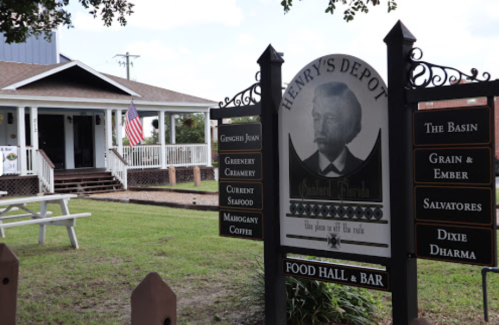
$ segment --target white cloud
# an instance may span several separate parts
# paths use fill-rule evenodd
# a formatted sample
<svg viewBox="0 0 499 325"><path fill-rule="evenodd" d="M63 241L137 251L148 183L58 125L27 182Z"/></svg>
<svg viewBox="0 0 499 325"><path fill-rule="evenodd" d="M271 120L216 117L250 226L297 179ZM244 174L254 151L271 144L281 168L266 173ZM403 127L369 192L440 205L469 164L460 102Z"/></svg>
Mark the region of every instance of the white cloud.
<svg viewBox="0 0 499 325"><path fill-rule="evenodd" d="M129 19L130 25L155 30L164 30L184 26L200 25L213 23L231 26L238 26L242 21L244 17L243 12L237 5L235 0L219 0L215 1L197 0L173 0L169 1L161 0L142 0L136 3L134 9L134 13Z"/></svg>

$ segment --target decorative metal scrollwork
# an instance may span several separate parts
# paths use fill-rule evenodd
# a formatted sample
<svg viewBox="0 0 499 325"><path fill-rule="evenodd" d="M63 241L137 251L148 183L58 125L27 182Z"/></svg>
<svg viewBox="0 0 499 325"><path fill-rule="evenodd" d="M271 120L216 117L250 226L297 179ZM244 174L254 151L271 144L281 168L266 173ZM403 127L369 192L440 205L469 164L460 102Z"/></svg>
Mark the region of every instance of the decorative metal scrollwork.
<svg viewBox="0 0 499 325"><path fill-rule="evenodd" d="M410 54L409 61L411 65L408 86L412 88L440 87L446 85L456 85L462 83L464 79L471 82L485 82L489 81L491 77L490 73L486 72L482 74L483 79L482 80L477 77L479 73L477 69L473 68L472 67L470 76L452 67L440 66L420 60L423 56L423 51L419 48L413 48Z"/></svg>
<svg viewBox="0 0 499 325"><path fill-rule="evenodd" d="M225 100L219 103L219 108L226 108L230 105L230 107L239 107L248 106L256 104L260 101L261 92L260 85L260 72L257 72L255 76L256 83L255 83L246 89L238 93L231 99L228 97L225 98Z"/></svg>

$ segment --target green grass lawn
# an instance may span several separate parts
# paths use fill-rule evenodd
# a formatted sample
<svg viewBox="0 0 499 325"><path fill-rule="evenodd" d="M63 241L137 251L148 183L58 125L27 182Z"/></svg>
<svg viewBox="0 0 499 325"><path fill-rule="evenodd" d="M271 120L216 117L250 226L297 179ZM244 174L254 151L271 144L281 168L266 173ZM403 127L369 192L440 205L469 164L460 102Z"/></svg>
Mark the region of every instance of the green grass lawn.
<svg viewBox="0 0 499 325"><path fill-rule="evenodd" d="M46 245L38 246L38 225L6 228L6 238L0 241L7 243L20 259L20 268L17 324L130 324L130 293L149 272L156 271L178 296L179 324L234 324L235 317L249 313L242 303L244 288L257 258L262 256L262 242L219 237L217 213L74 199L69 202L71 213L91 212L93 216L79 219L75 229L80 246L79 250L72 250L65 227L47 227ZM418 260L418 283L420 316L429 318L433 324L484 324L480 267L458 264ZM489 324L499 324L499 274L488 274ZM387 306L379 311L379 324L390 324L391 294L372 291ZM58 209L51 206L50 210L56 213ZM223 320L217 323L214 319L219 317Z"/></svg>
<svg viewBox="0 0 499 325"><path fill-rule="evenodd" d="M201 191L218 192L218 181L202 181L200 186L198 187L194 186L194 182L184 183L179 183L175 186L166 185L158 186L152 186L152 188L162 188L179 189L190 190Z"/></svg>
<svg viewBox="0 0 499 325"><path fill-rule="evenodd" d="M130 324L130 293L149 272L156 271L178 296L179 324L197 324L198 320L211 319L217 315L223 319L230 319L230 313L237 310L241 299L238 295L257 256L262 255L262 242L219 237L218 232L218 213L204 212L138 205L80 200L70 200L70 213L91 212L93 216L78 219L75 230L80 247L77 251L71 248L65 227L47 227L46 244L38 246L38 226L34 225L10 228L6 229L6 238L0 241L7 243L20 260L20 267L17 324ZM56 207L51 205L50 210L58 213Z"/></svg>

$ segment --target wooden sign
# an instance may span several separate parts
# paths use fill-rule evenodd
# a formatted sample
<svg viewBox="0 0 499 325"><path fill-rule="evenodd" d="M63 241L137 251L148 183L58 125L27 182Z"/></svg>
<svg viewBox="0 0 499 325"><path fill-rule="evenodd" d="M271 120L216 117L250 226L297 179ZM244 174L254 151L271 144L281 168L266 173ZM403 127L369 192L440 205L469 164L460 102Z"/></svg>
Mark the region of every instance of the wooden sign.
<svg viewBox="0 0 499 325"><path fill-rule="evenodd" d="M262 185L261 183L239 182L220 182L219 183L219 206L225 208L237 208L262 210L263 205L263 198Z"/></svg>
<svg viewBox="0 0 499 325"><path fill-rule="evenodd" d="M414 182L419 183L451 184L486 185L492 184L492 162L491 149L486 147L470 148L463 148L458 148L419 149L414 149Z"/></svg>
<svg viewBox="0 0 499 325"><path fill-rule="evenodd" d="M219 176L220 180L262 180L262 153L225 153L219 155L220 167L220 171Z"/></svg>
<svg viewBox="0 0 499 325"><path fill-rule="evenodd" d="M249 123L247 124L234 124L220 125L218 129L219 135L219 152L230 151L254 151L261 150L262 146L261 125L260 123Z"/></svg>
<svg viewBox="0 0 499 325"><path fill-rule="evenodd" d="M388 272L384 270L345 265L312 261L292 258L284 258L282 261L282 271L284 275L336 283L385 291L390 291L389 282L389 276Z"/></svg>
<svg viewBox="0 0 499 325"><path fill-rule="evenodd" d="M438 187L416 186L414 191L415 213L415 217L416 221L428 222L453 223L487 226L492 225L495 212L493 209L493 194L491 189L487 187Z"/></svg>
<svg viewBox="0 0 499 325"><path fill-rule="evenodd" d="M479 265L494 266L496 262L495 197L493 174L494 158L492 154L492 111L488 106L477 108L464 108L424 111L417 111L413 114L414 172L414 181L417 185L414 190L416 256L420 258ZM420 186L426 183L430 186Z"/></svg>
<svg viewBox="0 0 499 325"><path fill-rule="evenodd" d="M263 217L261 212L252 212L244 211L226 210L224 209L219 211L220 232L220 236L241 238L263 240Z"/></svg>
<svg viewBox="0 0 499 325"><path fill-rule="evenodd" d="M488 107L481 107L477 108L465 108L434 110L425 110L415 111L413 119L414 143L415 146L435 146L458 145L488 145L491 141L491 109Z"/></svg>
<svg viewBox="0 0 499 325"><path fill-rule="evenodd" d="M468 226L458 226L436 225L416 223L416 257L451 262L479 265L490 266L495 265L496 256L494 248L494 241L495 231L490 228L484 228Z"/></svg>
<svg viewBox="0 0 499 325"><path fill-rule="evenodd" d="M318 251L331 257L347 254L355 260L370 258L391 258L390 172L389 163L388 101L387 88L381 76L367 63L350 55L334 54L318 58L308 64L292 79L283 95L279 111L279 196L281 245L306 250L306 254L314 256ZM341 245L330 245L327 240L333 236L341 239Z"/></svg>

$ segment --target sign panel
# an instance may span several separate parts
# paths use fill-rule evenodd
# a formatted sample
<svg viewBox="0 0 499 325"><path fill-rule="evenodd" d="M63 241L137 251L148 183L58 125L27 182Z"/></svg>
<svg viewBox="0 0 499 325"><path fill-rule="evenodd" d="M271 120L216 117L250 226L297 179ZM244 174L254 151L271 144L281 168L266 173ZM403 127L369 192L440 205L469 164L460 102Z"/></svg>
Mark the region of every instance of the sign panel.
<svg viewBox="0 0 499 325"><path fill-rule="evenodd" d="M391 253L388 130L388 113L387 88L379 74L370 66L358 58L346 55L329 55L314 60L300 71L289 84L283 96L279 112L279 161L281 245L323 251L385 257L390 257Z"/></svg>
<svg viewBox="0 0 499 325"><path fill-rule="evenodd" d="M228 151L254 151L261 150L262 146L261 125L260 123L248 123L246 124L235 124L221 125L218 127L219 139L219 152Z"/></svg>
<svg viewBox="0 0 499 325"><path fill-rule="evenodd" d="M481 185L488 185L492 183L491 149L482 147L480 148L450 148L428 149L414 149L414 179L416 183L458 184Z"/></svg>
<svg viewBox="0 0 499 325"><path fill-rule="evenodd" d="M220 171L219 176L220 180L262 180L262 153L227 153L219 155L220 167Z"/></svg>
<svg viewBox="0 0 499 325"><path fill-rule="evenodd" d="M486 145L491 143L491 109L488 107L480 107L478 108L464 108L437 110L423 110L415 111L413 116L414 146L420 146L461 145Z"/></svg>
<svg viewBox="0 0 499 325"><path fill-rule="evenodd" d="M282 273L287 276L291 276L336 283L385 291L390 291L389 282L389 276L388 272L384 270L360 267L337 264L311 261L298 259L286 258L282 260Z"/></svg>
<svg viewBox="0 0 499 325"><path fill-rule="evenodd" d="M263 240L263 218L261 212L236 211L226 210L219 210L220 232L220 236L235 237L250 239L256 239Z"/></svg>
<svg viewBox="0 0 499 325"><path fill-rule="evenodd" d="M239 182L221 182L219 184L219 206L227 208L235 208L254 209L261 210L263 206L263 196L262 185L261 183Z"/></svg>
<svg viewBox="0 0 499 325"><path fill-rule="evenodd" d="M3 174L15 174L19 173L18 168L18 148L15 146L0 146L0 151L3 155Z"/></svg>
<svg viewBox="0 0 499 325"><path fill-rule="evenodd" d="M492 225L495 212L493 209L493 194L491 189L487 187L434 187L416 186L414 191L415 199L415 217L416 221L432 222L455 223L488 226Z"/></svg>
<svg viewBox="0 0 499 325"><path fill-rule="evenodd" d="M436 225L424 224L416 223L416 256L419 258L431 259L450 262L489 266L495 265L496 254L493 248L495 232L490 228L484 228L468 226L458 226Z"/></svg>

